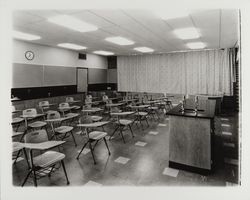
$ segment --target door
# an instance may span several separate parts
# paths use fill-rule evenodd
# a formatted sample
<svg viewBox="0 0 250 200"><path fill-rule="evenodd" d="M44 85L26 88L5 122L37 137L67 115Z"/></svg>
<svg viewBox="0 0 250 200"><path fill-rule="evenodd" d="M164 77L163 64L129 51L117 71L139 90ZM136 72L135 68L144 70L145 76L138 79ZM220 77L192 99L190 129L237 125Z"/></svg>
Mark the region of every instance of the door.
<svg viewBox="0 0 250 200"><path fill-rule="evenodd" d="M86 68L77 68L77 92L87 92L88 82L88 69Z"/></svg>

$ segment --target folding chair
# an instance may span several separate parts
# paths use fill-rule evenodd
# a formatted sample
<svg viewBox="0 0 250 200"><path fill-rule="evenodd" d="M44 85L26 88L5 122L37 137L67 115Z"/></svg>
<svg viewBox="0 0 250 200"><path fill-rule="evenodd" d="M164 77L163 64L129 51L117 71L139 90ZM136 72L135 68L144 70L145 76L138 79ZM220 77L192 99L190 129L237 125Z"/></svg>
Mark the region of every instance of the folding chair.
<svg viewBox="0 0 250 200"><path fill-rule="evenodd" d="M73 132L74 127L70 126L65 126L61 124L71 118L65 117L61 118L60 113L56 111L52 111L47 114L47 118L46 122L50 124L53 134L51 138L51 139L55 137L56 140L60 139L63 140L70 135L72 136L75 146L77 146L77 145Z"/></svg>
<svg viewBox="0 0 250 200"><path fill-rule="evenodd" d="M96 163L96 162L94 154L94 150L98 142L102 139L104 140L109 155L111 155L107 142L105 137L107 136L107 132L105 132L104 127L105 125L109 123L108 121L104 122L92 122L91 118L88 115L88 117L82 120L80 118L78 126L79 127L82 129L84 129L86 130L82 132L86 134L87 140L80 151L76 159L79 159L79 157L86 146L89 144L89 148L90 148L94 163L95 165ZM100 127L104 130L102 131L96 130L92 130L99 128ZM95 142L94 147L92 147L92 143Z"/></svg>
<svg viewBox="0 0 250 200"><path fill-rule="evenodd" d="M68 184L70 183L69 182L64 162L65 154L59 152L48 150L59 146L66 142L64 141L48 141L48 139L47 134L45 130L36 130L38 131L31 132L26 134L24 138L25 143L23 145L24 148L28 150L29 171L24 180L22 184L22 186L24 186L28 178L32 175L34 186L37 186L37 180L47 175L50 176L55 170L60 168L61 165L63 168L67 183ZM34 150L38 153L42 151L42 153L36 156L34 156Z"/></svg>

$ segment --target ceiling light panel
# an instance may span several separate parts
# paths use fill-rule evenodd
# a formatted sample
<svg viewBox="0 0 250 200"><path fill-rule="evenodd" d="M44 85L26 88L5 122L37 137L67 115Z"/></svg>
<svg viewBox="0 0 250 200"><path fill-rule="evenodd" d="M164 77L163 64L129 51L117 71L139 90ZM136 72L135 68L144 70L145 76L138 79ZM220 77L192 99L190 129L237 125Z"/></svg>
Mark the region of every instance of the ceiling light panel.
<svg viewBox="0 0 250 200"><path fill-rule="evenodd" d="M49 22L65 27L69 29L70 29L81 32L87 32L94 31L98 30L98 27L75 18L67 15L58 15L60 16L53 17L48 19Z"/></svg>
<svg viewBox="0 0 250 200"><path fill-rule="evenodd" d="M192 39L199 38L200 36L199 31L195 28L192 27L188 28L176 29L173 31L175 35L179 38L184 40L187 39Z"/></svg>
<svg viewBox="0 0 250 200"><path fill-rule="evenodd" d="M135 42L130 40L123 37L119 37L119 36L117 37L109 37L105 39L106 41L120 45L131 45L135 43Z"/></svg>
<svg viewBox="0 0 250 200"><path fill-rule="evenodd" d="M191 49L202 49L206 47L206 45L204 43L200 42L193 42L191 43L187 43L186 46Z"/></svg>
<svg viewBox="0 0 250 200"><path fill-rule="evenodd" d="M57 46L65 48L77 50L81 50L86 49L86 47L71 43L61 43L57 45Z"/></svg>
<svg viewBox="0 0 250 200"><path fill-rule="evenodd" d="M155 50L147 47L137 47L135 48L134 49L134 50L145 53L151 52L155 52L153 51Z"/></svg>
<svg viewBox="0 0 250 200"><path fill-rule="evenodd" d="M18 31L13 31L13 37L17 39L32 41L33 40L37 40L41 39L41 37L37 35L30 34Z"/></svg>
<svg viewBox="0 0 250 200"><path fill-rule="evenodd" d="M106 56L110 55L114 55L114 53L112 52L100 50L98 51L94 51L93 53Z"/></svg>

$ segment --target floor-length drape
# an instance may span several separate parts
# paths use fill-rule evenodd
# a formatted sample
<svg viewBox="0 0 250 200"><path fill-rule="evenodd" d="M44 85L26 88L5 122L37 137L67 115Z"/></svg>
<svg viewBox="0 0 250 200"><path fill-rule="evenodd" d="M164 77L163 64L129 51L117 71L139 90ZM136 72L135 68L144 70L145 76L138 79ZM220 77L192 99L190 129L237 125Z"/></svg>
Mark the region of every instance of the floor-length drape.
<svg viewBox="0 0 250 200"><path fill-rule="evenodd" d="M141 92L153 92L181 94L197 94L222 95L220 94L228 95L232 95L232 63L229 58L229 49L222 50L212 50L194 51L163 54L151 55L129 56L118 56L117 62L118 74L118 91Z"/></svg>

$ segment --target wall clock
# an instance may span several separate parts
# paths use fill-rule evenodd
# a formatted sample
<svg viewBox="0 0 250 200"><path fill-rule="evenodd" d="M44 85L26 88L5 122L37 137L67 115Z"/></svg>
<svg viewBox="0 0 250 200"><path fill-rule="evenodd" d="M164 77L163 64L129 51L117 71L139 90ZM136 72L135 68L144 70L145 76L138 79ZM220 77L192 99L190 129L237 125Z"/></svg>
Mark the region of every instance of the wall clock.
<svg viewBox="0 0 250 200"><path fill-rule="evenodd" d="M34 56L34 52L30 51L26 51L25 54L25 58L28 60L33 60L35 55Z"/></svg>

